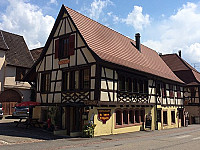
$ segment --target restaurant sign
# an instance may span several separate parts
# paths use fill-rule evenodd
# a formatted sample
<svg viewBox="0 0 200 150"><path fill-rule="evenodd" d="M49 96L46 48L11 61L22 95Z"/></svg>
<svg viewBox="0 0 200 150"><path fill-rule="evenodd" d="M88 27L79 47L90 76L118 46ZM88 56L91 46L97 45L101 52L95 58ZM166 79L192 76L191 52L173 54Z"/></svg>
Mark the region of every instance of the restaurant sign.
<svg viewBox="0 0 200 150"><path fill-rule="evenodd" d="M66 60L62 60L58 61L59 66L60 65L65 64L67 64L71 61L68 59L64 59Z"/></svg>
<svg viewBox="0 0 200 150"><path fill-rule="evenodd" d="M98 119L103 122L104 125L108 119L109 121L111 114L111 109L98 109Z"/></svg>

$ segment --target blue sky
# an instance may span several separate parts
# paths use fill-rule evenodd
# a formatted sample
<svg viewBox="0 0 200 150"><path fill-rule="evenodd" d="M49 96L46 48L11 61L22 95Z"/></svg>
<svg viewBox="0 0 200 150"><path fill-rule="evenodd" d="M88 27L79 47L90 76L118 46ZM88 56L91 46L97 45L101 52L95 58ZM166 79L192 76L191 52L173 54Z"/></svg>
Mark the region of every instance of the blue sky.
<svg viewBox="0 0 200 150"><path fill-rule="evenodd" d="M160 53L166 54L167 53L176 53L180 50L182 50L182 55L184 59L194 66L195 65L200 67L200 0L193 0L189 1L185 0L169 0L165 1L161 0L91 0L0 0L0 29L18 34L23 35L30 49L40 47L44 45L48 37L62 4L64 4L69 7L121 33L126 36L133 38L136 32L141 33L141 40L143 44L155 50Z"/></svg>

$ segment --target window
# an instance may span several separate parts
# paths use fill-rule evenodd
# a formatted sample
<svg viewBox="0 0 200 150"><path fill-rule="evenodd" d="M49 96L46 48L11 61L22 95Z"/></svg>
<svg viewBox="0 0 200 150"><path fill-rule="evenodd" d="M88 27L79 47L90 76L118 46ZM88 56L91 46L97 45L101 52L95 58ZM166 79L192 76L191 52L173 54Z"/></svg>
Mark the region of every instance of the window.
<svg viewBox="0 0 200 150"><path fill-rule="evenodd" d="M123 124L128 124L128 113L125 109L123 112Z"/></svg>
<svg viewBox="0 0 200 150"><path fill-rule="evenodd" d="M120 128L123 127L132 126L140 124L141 126L142 122L146 121L145 120L145 110L143 109L136 109L138 110L130 109L117 109L115 113L116 115L116 125L117 129L119 126Z"/></svg>
<svg viewBox="0 0 200 150"><path fill-rule="evenodd" d="M145 112L146 111L142 110L140 112L141 122L144 122Z"/></svg>
<svg viewBox="0 0 200 150"><path fill-rule="evenodd" d="M74 82L75 86L74 84L75 88L75 89L79 89L79 71L75 71L75 84Z"/></svg>
<svg viewBox="0 0 200 150"><path fill-rule="evenodd" d="M61 58L59 59L70 57L68 56L74 55L75 41L75 35L67 35L65 36L55 40L55 58Z"/></svg>
<svg viewBox="0 0 200 150"><path fill-rule="evenodd" d="M24 76L25 76L26 70L27 69L23 68L17 67L16 70L16 81L22 81Z"/></svg>
<svg viewBox="0 0 200 150"><path fill-rule="evenodd" d="M188 88L190 89L192 99L193 98L195 98L196 92L195 88L193 87Z"/></svg>
<svg viewBox="0 0 200 150"><path fill-rule="evenodd" d="M135 110L135 119L136 123L140 123L140 117L139 110Z"/></svg>
<svg viewBox="0 0 200 150"><path fill-rule="evenodd" d="M174 96L173 85L169 85L170 98L174 98Z"/></svg>
<svg viewBox="0 0 200 150"><path fill-rule="evenodd" d="M131 110L129 112L129 123L134 124L134 112L135 111Z"/></svg>
<svg viewBox="0 0 200 150"><path fill-rule="evenodd" d="M75 88L75 71L71 71L70 74L69 87L70 90L74 90Z"/></svg>
<svg viewBox="0 0 200 150"><path fill-rule="evenodd" d="M161 122L161 110L157 110L157 122Z"/></svg>
<svg viewBox="0 0 200 150"><path fill-rule="evenodd" d="M167 125L168 124L167 119L167 111L163 111L163 124Z"/></svg>
<svg viewBox="0 0 200 150"><path fill-rule="evenodd" d="M125 77L123 76L119 76L119 90L121 91L125 91Z"/></svg>
<svg viewBox="0 0 200 150"><path fill-rule="evenodd" d="M50 90L50 73L42 73L41 76L41 92L49 92Z"/></svg>
<svg viewBox="0 0 200 150"><path fill-rule="evenodd" d="M135 78L133 81L133 92L138 92L138 88L137 81Z"/></svg>
<svg viewBox="0 0 200 150"><path fill-rule="evenodd" d="M177 86L177 98L181 98L180 86Z"/></svg>
<svg viewBox="0 0 200 150"><path fill-rule="evenodd" d="M171 123L175 123L175 111L171 111Z"/></svg>
<svg viewBox="0 0 200 150"><path fill-rule="evenodd" d="M131 78L126 78L126 91L131 92L132 92L132 82Z"/></svg>
<svg viewBox="0 0 200 150"><path fill-rule="evenodd" d="M143 84L142 80L139 80L138 83L138 87L139 93L143 93Z"/></svg>
<svg viewBox="0 0 200 150"><path fill-rule="evenodd" d="M148 80L145 80L144 83L144 93L147 94L148 94Z"/></svg>
<svg viewBox="0 0 200 150"><path fill-rule="evenodd" d="M68 72L63 72L62 77L62 90L64 91L68 90L68 75L69 77Z"/></svg>
<svg viewBox="0 0 200 150"><path fill-rule="evenodd" d="M156 95L160 97L161 97L160 84L158 82L156 85Z"/></svg>
<svg viewBox="0 0 200 150"><path fill-rule="evenodd" d="M162 86L162 97L166 97L166 84L163 83Z"/></svg>
<svg viewBox="0 0 200 150"><path fill-rule="evenodd" d="M73 91L74 90L82 89L81 90L85 89L89 89L90 87L90 69L88 68L86 69L77 70L67 71L63 71L62 82L62 90L64 91L69 90Z"/></svg>
<svg viewBox="0 0 200 150"><path fill-rule="evenodd" d="M90 85L89 78L90 73L90 69L82 69L84 70L80 70L80 88L83 89L89 89Z"/></svg>
<svg viewBox="0 0 200 150"><path fill-rule="evenodd" d="M122 120L121 111L117 110L116 113L116 125L122 125Z"/></svg>

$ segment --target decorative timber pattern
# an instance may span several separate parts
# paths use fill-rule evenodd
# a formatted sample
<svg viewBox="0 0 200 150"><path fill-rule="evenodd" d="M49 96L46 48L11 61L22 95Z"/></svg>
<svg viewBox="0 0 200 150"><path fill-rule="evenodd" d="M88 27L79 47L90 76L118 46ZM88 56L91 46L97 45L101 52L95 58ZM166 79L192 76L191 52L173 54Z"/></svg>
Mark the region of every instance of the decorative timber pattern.
<svg viewBox="0 0 200 150"><path fill-rule="evenodd" d="M82 91L78 92L67 92L62 94L62 103L78 103L83 102L87 100L90 100L90 92L86 91Z"/></svg>
<svg viewBox="0 0 200 150"><path fill-rule="evenodd" d="M118 92L117 95L118 102L124 102L139 103L147 103L151 102L149 100L149 95L147 94L131 93L127 92Z"/></svg>

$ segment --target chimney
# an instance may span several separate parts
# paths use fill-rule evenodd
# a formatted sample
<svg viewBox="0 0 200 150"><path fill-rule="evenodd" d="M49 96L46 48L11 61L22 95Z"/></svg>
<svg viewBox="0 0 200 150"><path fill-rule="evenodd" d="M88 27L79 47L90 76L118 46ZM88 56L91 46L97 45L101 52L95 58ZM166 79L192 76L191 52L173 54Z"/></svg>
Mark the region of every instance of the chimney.
<svg viewBox="0 0 200 150"><path fill-rule="evenodd" d="M181 50L179 50L178 53L179 57L181 57Z"/></svg>
<svg viewBox="0 0 200 150"><path fill-rule="evenodd" d="M136 47L139 51L140 53L141 51L140 38L140 34L138 33L135 34Z"/></svg>

